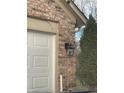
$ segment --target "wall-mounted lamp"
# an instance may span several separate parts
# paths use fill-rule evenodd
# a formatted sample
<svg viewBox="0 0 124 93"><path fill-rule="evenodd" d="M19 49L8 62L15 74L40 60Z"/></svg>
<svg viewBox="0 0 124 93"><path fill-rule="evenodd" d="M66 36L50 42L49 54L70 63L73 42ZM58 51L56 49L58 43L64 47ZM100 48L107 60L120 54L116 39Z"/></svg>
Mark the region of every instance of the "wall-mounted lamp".
<svg viewBox="0 0 124 93"><path fill-rule="evenodd" d="M76 44L69 43L65 43L65 47L67 55L69 56L73 56L74 55L75 45Z"/></svg>

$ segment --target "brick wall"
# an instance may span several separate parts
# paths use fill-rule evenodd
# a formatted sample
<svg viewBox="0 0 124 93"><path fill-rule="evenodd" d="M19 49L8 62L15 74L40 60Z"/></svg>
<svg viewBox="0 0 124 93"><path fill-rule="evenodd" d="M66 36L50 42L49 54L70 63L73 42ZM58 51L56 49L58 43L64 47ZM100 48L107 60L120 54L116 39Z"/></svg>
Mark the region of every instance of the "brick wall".
<svg viewBox="0 0 124 93"><path fill-rule="evenodd" d="M75 82L76 76L75 78L76 66L76 56L72 57L68 57L66 54L66 51L64 47L64 43L67 42L74 42L74 34L71 33L73 32L75 27L75 23L72 23L71 20L66 14L54 1L55 0L27 0L27 14L28 16L40 18L46 20L57 21L58 23L59 39L59 54L58 52L59 58L59 74L62 73L63 75L63 84L64 90L66 90L71 87L74 87L75 86ZM59 81L59 76L58 78L58 83Z"/></svg>

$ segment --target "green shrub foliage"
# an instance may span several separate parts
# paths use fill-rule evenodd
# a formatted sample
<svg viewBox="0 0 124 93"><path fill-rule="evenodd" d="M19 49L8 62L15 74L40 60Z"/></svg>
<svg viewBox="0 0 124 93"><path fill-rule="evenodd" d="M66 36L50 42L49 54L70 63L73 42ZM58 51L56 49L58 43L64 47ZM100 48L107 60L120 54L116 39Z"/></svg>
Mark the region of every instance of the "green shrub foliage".
<svg viewBox="0 0 124 93"><path fill-rule="evenodd" d="M97 25L96 20L91 16L93 15L90 15L85 28L84 30L84 34L82 36L80 40L80 52L78 56L78 60L77 75L82 85L92 86L96 86L97 84Z"/></svg>

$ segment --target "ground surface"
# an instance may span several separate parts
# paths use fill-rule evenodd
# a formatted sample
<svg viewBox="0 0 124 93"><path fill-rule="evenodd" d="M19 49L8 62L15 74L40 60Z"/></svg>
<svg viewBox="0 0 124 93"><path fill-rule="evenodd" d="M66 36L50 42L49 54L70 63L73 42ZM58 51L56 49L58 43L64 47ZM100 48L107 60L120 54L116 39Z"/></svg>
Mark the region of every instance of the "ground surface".
<svg viewBox="0 0 124 93"><path fill-rule="evenodd" d="M64 93L98 93L96 92L91 92L85 91L81 91L79 92L61 92Z"/></svg>

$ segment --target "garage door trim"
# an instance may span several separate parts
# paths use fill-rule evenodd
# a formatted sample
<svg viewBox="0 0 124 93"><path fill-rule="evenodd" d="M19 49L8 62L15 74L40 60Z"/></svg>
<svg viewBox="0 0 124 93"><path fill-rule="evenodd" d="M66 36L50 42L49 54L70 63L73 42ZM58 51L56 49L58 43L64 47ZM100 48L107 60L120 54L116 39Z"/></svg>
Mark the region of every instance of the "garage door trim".
<svg viewBox="0 0 124 93"><path fill-rule="evenodd" d="M54 78L53 83L53 87L52 90L53 88L52 93L58 93L59 92L58 81L58 48L59 40L58 35L59 37L58 32L58 23L50 22L50 24L49 23L48 21L47 24L48 25L53 24L51 25L54 26L54 27L55 28L50 31L47 30L47 28L43 29L45 28L36 29L38 28L33 29L33 27L29 24L30 22L28 17L27 22L28 20L27 28L28 26L27 30L32 30L44 32L49 33L55 35L53 36L54 38L54 43L56 44L53 44L55 48L54 49L55 53L54 57L55 55L54 59L55 57L53 64L54 62L53 66L56 66L52 68L55 68L53 72L54 76L53 74L53 80ZM29 19L37 20L39 19L31 18ZM44 20L40 20L38 21L36 22L40 22L39 21L41 22L41 21L44 22Z"/></svg>

